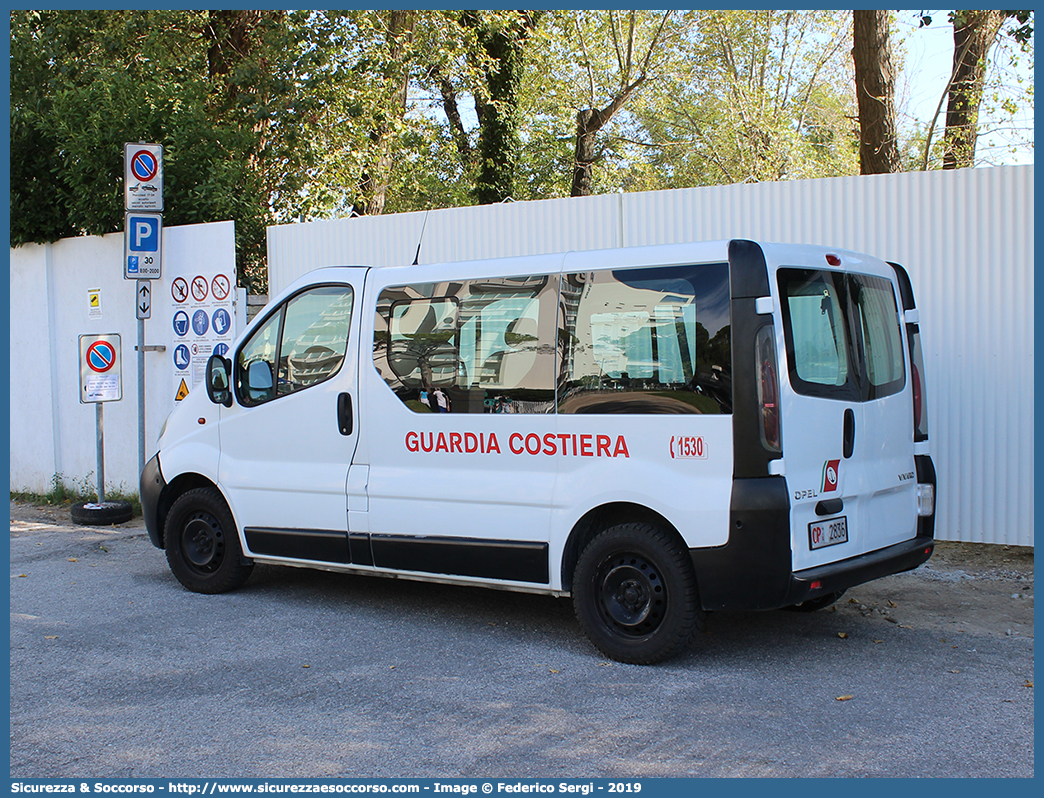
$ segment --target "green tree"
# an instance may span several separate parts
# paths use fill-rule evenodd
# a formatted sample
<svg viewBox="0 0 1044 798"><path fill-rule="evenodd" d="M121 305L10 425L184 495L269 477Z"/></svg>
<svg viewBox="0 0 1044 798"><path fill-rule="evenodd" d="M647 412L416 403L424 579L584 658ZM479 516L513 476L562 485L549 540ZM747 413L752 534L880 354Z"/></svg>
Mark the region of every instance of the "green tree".
<svg viewBox="0 0 1044 798"><path fill-rule="evenodd" d="M289 76L301 51L283 12L109 11L16 11L11 14L11 244L50 241L63 236L112 233L123 229L123 143L147 140L164 145L165 222L170 225L234 219L236 226L238 281L245 286L263 279L265 227L282 212L297 210L297 166L309 157L296 128L309 103Z"/></svg>
<svg viewBox="0 0 1044 798"><path fill-rule="evenodd" d="M990 53L1004 33L1025 51L1032 53L1033 11L965 10L949 12L948 19L953 26L954 48L952 71L927 130L921 162L921 169L928 169L932 149L934 128L944 101L946 108L942 169L968 168L975 165L979 131L979 114L988 84L987 68ZM1004 111L1012 117L1018 109L1018 104L1010 98L1002 103ZM933 18L921 13L918 24L923 27L931 24ZM1032 106L1032 86L1020 99Z"/></svg>
<svg viewBox="0 0 1044 798"><path fill-rule="evenodd" d="M848 53L852 45L848 15L836 12L716 11L707 13L678 46L684 67L649 89L641 106L634 109L646 132L644 143L652 175L660 187L722 184L855 174L858 170L852 71Z"/></svg>

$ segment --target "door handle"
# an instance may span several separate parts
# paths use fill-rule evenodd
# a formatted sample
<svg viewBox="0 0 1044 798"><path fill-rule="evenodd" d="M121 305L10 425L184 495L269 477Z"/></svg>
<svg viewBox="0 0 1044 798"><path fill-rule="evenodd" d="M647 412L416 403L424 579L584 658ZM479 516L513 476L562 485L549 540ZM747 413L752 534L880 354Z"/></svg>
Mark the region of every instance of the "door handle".
<svg viewBox="0 0 1044 798"><path fill-rule="evenodd" d="M844 418L843 447L843 455L845 459L851 458L854 450L855 432L855 421L854 412L851 408L845 409Z"/></svg>
<svg viewBox="0 0 1044 798"><path fill-rule="evenodd" d="M817 516L835 515L843 511L843 499L839 498L819 501L815 507L815 512Z"/></svg>
<svg viewBox="0 0 1044 798"><path fill-rule="evenodd" d="M341 434L345 436L351 435L353 431L353 423L352 400L350 394L345 392L338 395L337 406L337 411L338 427Z"/></svg>

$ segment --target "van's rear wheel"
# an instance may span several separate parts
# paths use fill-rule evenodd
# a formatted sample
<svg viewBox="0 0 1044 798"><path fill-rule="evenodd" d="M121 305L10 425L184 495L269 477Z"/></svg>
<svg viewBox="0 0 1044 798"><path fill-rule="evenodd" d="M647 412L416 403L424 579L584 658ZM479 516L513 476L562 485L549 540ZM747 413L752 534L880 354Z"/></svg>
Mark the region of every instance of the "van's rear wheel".
<svg viewBox="0 0 1044 798"><path fill-rule="evenodd" d="M626 663L651 664L666 659L679 651L702 625L703 613L699 606L694 570L687 552L669 535L659 528L647 524L631 523L609 528L593 539L581 553L574 572L572 592L577 619L591 642L610 658Z"/></svg>
<svg viewBox="0 0 1044 798"><path fill-rule="evenodd" d="M187 492L175 501L167 517L165 528L165 547L168 564L172 572L182 585L191 591L209 594L226 592L241 586L252 572L253 563L244 563L234 520L221 494L215 488L197 488Z"/></svg>

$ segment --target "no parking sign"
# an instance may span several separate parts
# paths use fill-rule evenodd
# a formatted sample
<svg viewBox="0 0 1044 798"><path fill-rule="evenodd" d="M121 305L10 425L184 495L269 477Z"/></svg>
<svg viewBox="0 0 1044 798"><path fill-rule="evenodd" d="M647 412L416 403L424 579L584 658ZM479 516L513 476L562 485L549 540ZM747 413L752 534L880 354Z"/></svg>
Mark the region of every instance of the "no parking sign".
<svg viewBox="0 0 1044 798"><path fill-rule="evenodd" d="M80 403L88 403L118 401L122 399L121 355L121 343L119 334L105 334L101 335L79 335L80 367Z"/></svg>

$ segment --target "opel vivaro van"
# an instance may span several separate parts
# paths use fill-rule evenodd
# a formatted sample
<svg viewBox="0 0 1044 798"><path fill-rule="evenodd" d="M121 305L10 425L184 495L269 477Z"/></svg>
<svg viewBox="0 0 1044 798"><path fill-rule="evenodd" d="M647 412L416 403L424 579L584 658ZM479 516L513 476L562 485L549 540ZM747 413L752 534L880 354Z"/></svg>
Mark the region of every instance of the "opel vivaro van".
<svg viewBox="0 0 1044 798"><path fill-rule="evenodd" d="M398 267L331 267L307 274L284 291L251 323L226 357L211 356L202 389L192 391L169 418L140 482L148 534L185 588L207 594L241 586L257 562L571 596L581 628L605 655L624 662L653 663L678 652L701 626L706 611L825 607L854 585L920 565L933 553L935 471L929 454L924 375L913 291L903 267L840 249L735 240Z"/></svg>

